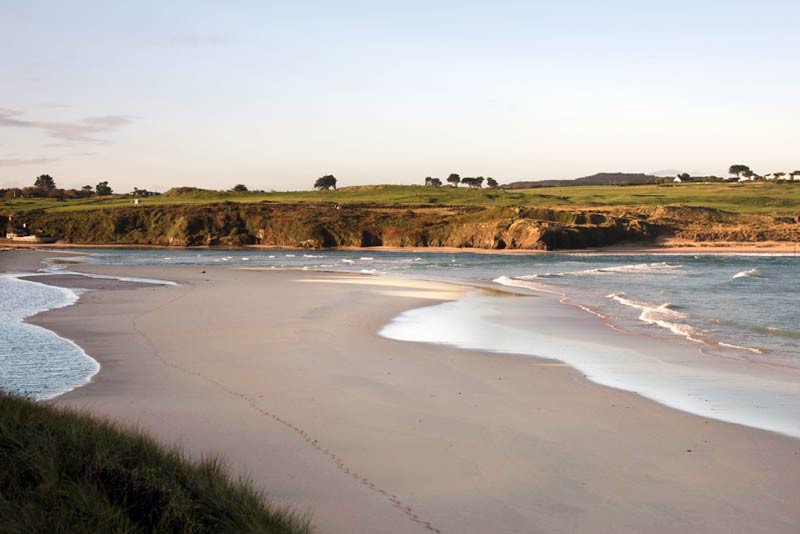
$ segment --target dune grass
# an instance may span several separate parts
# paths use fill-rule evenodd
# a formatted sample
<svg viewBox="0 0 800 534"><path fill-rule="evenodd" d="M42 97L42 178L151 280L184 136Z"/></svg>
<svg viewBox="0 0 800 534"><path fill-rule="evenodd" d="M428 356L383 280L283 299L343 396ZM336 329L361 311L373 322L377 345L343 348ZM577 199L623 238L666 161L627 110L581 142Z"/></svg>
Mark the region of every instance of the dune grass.
<svg viewBox="0 0 800 534"><path fill-rule="evenodd" d="M274 507L245 479L233 477L221 459L211 457L195 462L187 460L178 450L161 446L141 432L124 430L112 423L98 420L87 415L0 393L0 533L92 533L105 532L132 533L156 532L195 533L241 533L245 532L303 534L311 531L308 520L292 512Z"/></svg>
<svg viewBox="0 0 800 534"><path fill-rule="evenodd" d="M542 188L522 190L501 190L442 187L438 188L402 185L383 185L344 187L334 191L304 191L263 193L255 192L234 192L198 191L176 196L160 196L143 199L143 205L165 205L206 204L215 202L255 203L260 202L295 203L332 202L346 204L373 204L389 206L425 205L430 206L518 206L586 208L655 206L659 205L704 207L739 213L793 212L800 209L800 183L752 182L744 183L652 184L628 186L603 185ZM133 199L124 196L59 201L55 199L24 199L0 200L0 214L13 213L34 209L54 211L88 210L117 206L130 206Z"/></svg>

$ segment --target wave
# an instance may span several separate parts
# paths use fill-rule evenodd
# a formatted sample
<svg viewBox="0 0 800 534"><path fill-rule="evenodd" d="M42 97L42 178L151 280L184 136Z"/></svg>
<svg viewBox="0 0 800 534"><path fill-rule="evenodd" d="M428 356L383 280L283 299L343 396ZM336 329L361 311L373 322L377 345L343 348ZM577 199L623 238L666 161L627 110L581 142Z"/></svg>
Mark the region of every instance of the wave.
<svg viewBox="0 0 800 534"><path fill-rule="evenodd" d="M493 282L510 287L515 287L540 291L562 294L546 288L546 286L543 286L521 279L525 277L513 278L504 275L493 279Z"/></svg>
<svg viewBox="0 0 800 534"><path fill-rule="evenodd" d="M797 339L800 339L800 331L785 328L770 326L764 326L753 324L747 324L735 321L712 318L706 320L708 320L713 323L742 330L748 330L752 332L769 336L774 336Z"/></svg>
<svg viewBox="0 0 800 534"><path fill-rule="evenodd" d="M518 277L522 279L549 278L575 276L589 276L611 274L671 274L679 272L683 266L676 264L672 264L665 262L659 262L655 263L645 263L606 267L574 271L570 271L555 273L546 273L522 276Z"/></svg>
<svg viewBox="0 0 800 534"><path fill-rule="evenodd" d="M759 349L745 346L727 343L723 342L719 342L718 345L729 348L744 350L757 354L763 354L763 351Z"/></svg>
<svg viewBox="0 0 800 534"><path fill-rule="evenodd" d="M70 339L61 337L51 330L25 322L26 318L48 310L70 306L78 301L79 291L40 283L11 276L0 277L0 292L4 297L0 302L0 371L0 388L41 400L53 398L88 383L100 368L100 364ZM19 276L31 276L27 272Z"/></svg>
<svg viewBox="0 0 800 534"><path fill-rule="evenodd" d="M656 325L669 330L676 334L696 342L705 342L700 338L701 332L688 324L673 322L666 319L676 320L689 318L688 314L673 309L671 303L656 304L632 300L624 297L625 293L613 293L607 296L607 297L625 306L640 310L639 320L646 323Z"/></svg>
<svg viewBox="0 0 800 534"><path fill-rule="evenodd" d="M749 270L739 272L732 277L733 279L742 278L765 278L762 272L758 268L754 268Z"/></svg>

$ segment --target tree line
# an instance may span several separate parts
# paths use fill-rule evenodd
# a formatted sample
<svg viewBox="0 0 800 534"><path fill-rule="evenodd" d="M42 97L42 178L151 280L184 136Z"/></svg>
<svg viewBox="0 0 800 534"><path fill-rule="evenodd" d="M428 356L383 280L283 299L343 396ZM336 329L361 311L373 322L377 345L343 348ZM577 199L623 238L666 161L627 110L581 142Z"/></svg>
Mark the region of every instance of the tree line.
<svg viewBox="0 0 800 534"><path fill-rule="evenodd" d="M490 177L485 179L481 176L477 177L462 177L456 173L451 173L445 180L453 187L458 187L459 184L464 184L471 188L481 189L485 180L488 187L493 189L499 186L498 182L494 178ZM434 187L441 187L443 184L441 178L431 177L425 177L425 186Z"/></svg>
<svg viewBox="0 0 800 534"><path fill-rule="evenodd" d="M113 194L113 190L109 185L108 181L101 181L94 186L86 185L79 189L69 188L58 188L53 177L48 174L44 174L35 178L33 185L29 187L0 189L0 197L7 199L24 197L31 198L43 198L66 199L86 198L94 196L109 196Z"/></svg>

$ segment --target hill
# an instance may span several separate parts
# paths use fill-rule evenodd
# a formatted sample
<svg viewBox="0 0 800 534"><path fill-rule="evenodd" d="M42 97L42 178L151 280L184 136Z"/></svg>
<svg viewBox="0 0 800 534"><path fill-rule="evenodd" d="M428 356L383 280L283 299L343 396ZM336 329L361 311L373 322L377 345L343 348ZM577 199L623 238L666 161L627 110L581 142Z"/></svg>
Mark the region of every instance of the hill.
<svg viewBox="0 0 800 534"><path fill-rule="evenodd" d="M570 180L551 180L514 182L503 186L506 189L526 189L540 187L551 187L585 185L624 185L647 184L657 183L661 180L658 176L640 173L618 173L598 173L593 175Z"/></svg>

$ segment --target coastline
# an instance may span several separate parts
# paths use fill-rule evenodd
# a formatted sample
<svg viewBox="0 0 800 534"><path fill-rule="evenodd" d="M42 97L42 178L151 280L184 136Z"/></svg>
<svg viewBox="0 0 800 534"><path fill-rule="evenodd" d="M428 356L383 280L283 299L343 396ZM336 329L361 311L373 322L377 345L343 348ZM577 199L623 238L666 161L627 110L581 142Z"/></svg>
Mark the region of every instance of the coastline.
<svg viewBox="0 0 800 534"><path fill-rule="evenodd" d="M681 413L633 394L593 384L564 364L524 357L389 340L374 335L387 322L406 310L443 301L423 298L426 289L331 283L296 283L296 279L361 279L366 277L291 271L271 272L189 267L116 267L92 265L79 268L97 273L176 279L180 287L89 291L76 306L39 315L34 321L74 340L103 364L93 382L52 401L141 426L166 442L182 444L191 454L220 451L279 501L310 508L323 532L406 532L438 529L442 532L518 532L522 531L619 532L694 530L790 532L800 521L792 501L800 481L797 439ZM542 297L541 306L564 306Z"/></svg>
<svg viewBox="0 0 800 534"><path fill-rule="evenodd" d="M277 250L300 251L352 251L458 253L520 255L565 254L665 254L763 254L798 255L799 243L784 241L740 242L700 242L669 238L645 245L634 243L611 245L598 248L543 250L529 249L496 249L457 247L393 247L389 246L316 248L257 245L250 245L238 247L220 246L201 246L183 247L156 245L136 245L52 243L51 244L3 242L0 245L8 250L28 250L62 252L85 249L142 249L165 250Z"/></svg>

